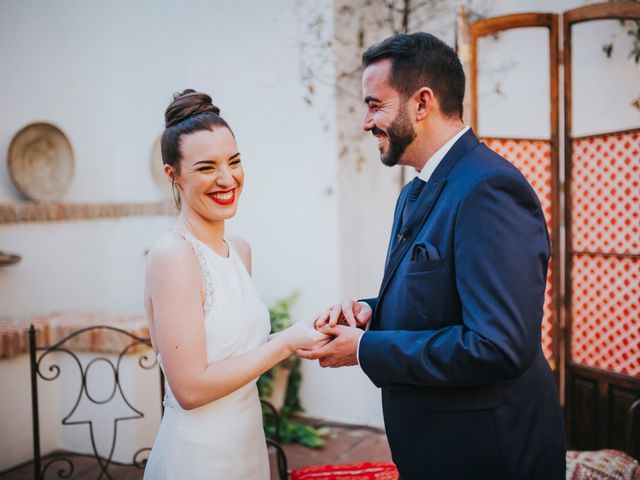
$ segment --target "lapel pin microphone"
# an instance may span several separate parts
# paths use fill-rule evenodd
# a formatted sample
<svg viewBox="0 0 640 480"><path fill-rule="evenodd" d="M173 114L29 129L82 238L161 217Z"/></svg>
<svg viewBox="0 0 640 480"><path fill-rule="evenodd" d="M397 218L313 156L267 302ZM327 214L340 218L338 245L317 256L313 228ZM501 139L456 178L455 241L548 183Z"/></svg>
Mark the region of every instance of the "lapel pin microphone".
<svg viewBox="0 0 640 480"><path fill-rule="evenodd" d="M399 242L401 242L407 239L410 234L410 230L407 228L405 228L401 230L397 236L398 243Z"/></svg>

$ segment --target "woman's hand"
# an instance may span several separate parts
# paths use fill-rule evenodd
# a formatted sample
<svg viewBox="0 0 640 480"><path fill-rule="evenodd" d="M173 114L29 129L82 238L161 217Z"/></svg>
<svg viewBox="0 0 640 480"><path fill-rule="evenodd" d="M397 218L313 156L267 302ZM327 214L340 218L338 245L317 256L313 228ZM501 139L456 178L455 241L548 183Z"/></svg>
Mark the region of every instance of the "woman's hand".
<svg viewBox="0 0 640 480"><path fill-rule="evenodd" d="M298 322L286 329L276 334L277 338L285 342L292 354L297 350L311 350L324 345L330 340L329 336L315 329L314 326L315 321L312 319Z"/></svg>

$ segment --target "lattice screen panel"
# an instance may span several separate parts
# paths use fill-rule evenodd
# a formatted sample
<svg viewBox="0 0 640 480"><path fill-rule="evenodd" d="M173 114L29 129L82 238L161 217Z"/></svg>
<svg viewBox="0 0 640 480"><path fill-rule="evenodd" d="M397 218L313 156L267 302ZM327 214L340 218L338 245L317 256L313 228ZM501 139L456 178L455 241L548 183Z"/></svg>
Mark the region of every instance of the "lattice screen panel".
<svg viewBox="0 0 640 480"><path fill-rule="evenodd" d="M571 194L572 222L572 246L574 250L581 251L633 254L640 254L640 132L605 135L574 140Z"/></svg>
<svg viewBox="0 0 640 480"><path fill-rule="evenodd" d="M571 350L573 361L580 364L628 375L640 376L640 259L614 257L574 255L571 275L572 293L572 315L573 321Z"/></svg>
<svg viewBox="0 0 640 480"><path fill-rule="evenodd" d="M499 138L482 138L486 145L501 155L517 167L527 179L540 199L547 223L547 228L551 233L552 206L550 145L549 141L542 140L509 139ZM543 351L548 361L553 365L553 327L552 323L553 307L553 296L551 280L553 262L550 262L548 274L542 325L542 343Z"/></svg>
<svg viewBox="0 0 640 480"><path fill-rule="evenodd" d="M623 374L640 377L640 132L635 131L574 139L573 146L570 199L572 263L571 279L572 293L571 300L572 330L571 353L574 362Z"/></svg>

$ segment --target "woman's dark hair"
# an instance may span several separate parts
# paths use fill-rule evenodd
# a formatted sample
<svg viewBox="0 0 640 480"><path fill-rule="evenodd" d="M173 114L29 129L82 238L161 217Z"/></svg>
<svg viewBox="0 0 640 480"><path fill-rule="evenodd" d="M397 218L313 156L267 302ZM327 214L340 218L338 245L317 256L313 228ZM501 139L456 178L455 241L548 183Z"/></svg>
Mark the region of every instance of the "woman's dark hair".
<svg viewBox="0 0 640 480"><path fill-rule="evenodd" d="M459 59L454 50L445 43L433 35L424 32L396 35L370 47L363 53L362 58L364 68L383 59L391 59L392 63L390 83L405 99L424 86L431 88L438 100L442 112L446 117L458 116L462 119L465 84L465 75Z"/></svg>
<svg viewBox="0 0 640 480"><path fill-rule="evenodd" d="M180 171L180 141L182 136L203 130L213 130L219 127L226 127L231 131L230 127L220 115L220 109L214 105L210 96L192 89L187 89L173 95L173 100L165 112L165 129L161 138L161 150L163 163L172 166L178 175Z"/></svg>

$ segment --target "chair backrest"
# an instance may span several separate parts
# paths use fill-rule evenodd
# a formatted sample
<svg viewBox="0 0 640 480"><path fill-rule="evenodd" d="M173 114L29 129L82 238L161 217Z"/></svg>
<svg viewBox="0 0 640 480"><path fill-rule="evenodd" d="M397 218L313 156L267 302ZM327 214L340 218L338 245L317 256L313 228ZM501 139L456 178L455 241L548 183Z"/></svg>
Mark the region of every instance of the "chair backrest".
<svg viewBox="0 0 640 480"><path fill-rule="evenodd" d="M148 338L139 337L116 327L99 325L75 330L65 337L50 345L36 345L36 330L32 324L29 331L29 346L32 400L34 466L34 479L41 480L53 464L58 464L58 474L63 478L72 478L75 465L73 459L79 457L94 457L98 466L97 478L114 478L109 470L111 465L130 465L140 469L144 469L151 447L141 448L134 452L130 463L117 462L113 460L118 434L118 422L144 418L142 410L133 405L122 386L121 366L126 355L138 355L137 364L141 369L148 370L157 367L157 358ZM80 389L74 397L75 401L61 421L62 425L86 425L92 449L93 455L69 452L55 453L44 458L41 456L40 433L40 422L38 406L38 380L55 381L61 374L60 362L52 357L50 366L44 371L42 361L55 351L65 355L79 368L80 379ZM100 455L98 451L93 421L82 415L75 415L81 402L88 405L106 405L116 400L126 410L128 414L114 416L111 442L108 455ZM89 375L93 365L104 361L108 371L112 372L113 379L100 379L113 381L113 389L106 398L96 399L88 390ZM90 361L83 361L74 349L95 343L102 336L108 341L110 355L93 354ZM164 396L164 379L160 368L160 401Z"/></svg>

